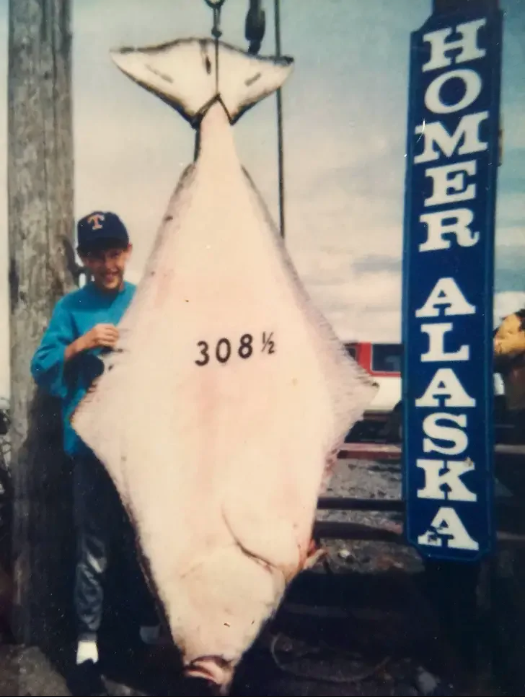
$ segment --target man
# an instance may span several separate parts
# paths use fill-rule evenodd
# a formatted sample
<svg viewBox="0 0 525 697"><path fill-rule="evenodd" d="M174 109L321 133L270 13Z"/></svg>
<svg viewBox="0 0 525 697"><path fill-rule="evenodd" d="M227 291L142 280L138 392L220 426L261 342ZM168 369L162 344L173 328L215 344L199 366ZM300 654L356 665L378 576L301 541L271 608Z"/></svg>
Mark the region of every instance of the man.
<svg viewBox="0 0 525 697"><path fill-rule="evenodd" d="M494 346L495 370L501 374L504 384L507 407L514 427L513 442L522 444L525 440L525 308L506 317L494 335Z"/></svg>
<svg viewBox="0 0 525 697"><path fill-rule="evenodd" d="M54 309L49 325L33 358L31 366L32 375L39 387L62 400L65 451L74 461L73 497L78 546L74 600L78 626L78 641L76 657L77 679L83 694L105 694L99 668L98 633L101 623L103 607L103 582L108 562L110 545L119 524L122 512L117 493L108 475L89 447L77 436L69 421L72 412L82 399L93 380L103 369L98 356L101 352L115 347L119 336L117 326L133 297L136 286L124 280L125 269L132 250L127 230L120 218L115 213L96 211L78 221L78 254L93 279L84 286L60 299ZM140 630L143 641L153 644L158 628L151 614L147 625ZM133 582L142 583L140 575Z"/></svg>

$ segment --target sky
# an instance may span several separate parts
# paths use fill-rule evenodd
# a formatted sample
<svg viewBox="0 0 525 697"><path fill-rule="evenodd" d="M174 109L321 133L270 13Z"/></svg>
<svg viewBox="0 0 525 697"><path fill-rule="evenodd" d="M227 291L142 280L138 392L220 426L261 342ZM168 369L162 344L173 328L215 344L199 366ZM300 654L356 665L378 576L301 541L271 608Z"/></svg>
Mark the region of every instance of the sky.
<svg viewBox="0 0 525 697"><path fill-rule="evenodd" d="M295 69L283 88L286 204L286 243L305 287L343 340L400 341L401 320L401 264L409 47L410 33L421 26L430 13L431 0L282 0L282 51L295 59ZM210 36L212 16L203 0L73 0L73 81L75 154L75 214L77 218L95 209L115 210L127 225L135 248L127 278L138 281L169 199L185 166L193 159L194 136L190 126L164 104L123 76L109 58L109 49L123 45L147 45L186 36ZM525 225L525 131L523 120L525 109L525 0L500 0L505 16L502 91L504 158L498 180L495 320L525 304L525 248L523 232ZM270 97L242 117L234 129L239 154L275 217L278 221L277 139L275 97ZM8 346L7 229L7 0L0 0L0 53L4 70L0 75L0 257L0 356L0 396L9 394ZM247 0L226 0L223 11L223 40L245 48L244 27ZM264 0L268 20L261 55L274 54L273 1Z"/></svg>

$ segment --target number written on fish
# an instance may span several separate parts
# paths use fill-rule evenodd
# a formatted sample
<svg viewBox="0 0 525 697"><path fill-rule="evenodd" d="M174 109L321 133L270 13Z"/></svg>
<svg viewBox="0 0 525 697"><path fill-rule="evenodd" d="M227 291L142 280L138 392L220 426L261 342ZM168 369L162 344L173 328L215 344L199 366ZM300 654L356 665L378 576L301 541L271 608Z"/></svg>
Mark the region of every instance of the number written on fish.
<svg viewBox="0 0 525 697"><path fill-rule="evenodd" d="M212 359L224 364L228 362L234 352L242 359L248 359L254 355L254 338L252 334L246 333L240 337L238 345L234 348L231 341L227 338L222 338L217 341L215 346L211 346L207 341L202 340L197 343L197 348L199 349L200 357L194 361L199 366L206 366ZM261 352L271 354L275 353L275 343L273 339L273 332L263 332L260 347Z"/></svg>

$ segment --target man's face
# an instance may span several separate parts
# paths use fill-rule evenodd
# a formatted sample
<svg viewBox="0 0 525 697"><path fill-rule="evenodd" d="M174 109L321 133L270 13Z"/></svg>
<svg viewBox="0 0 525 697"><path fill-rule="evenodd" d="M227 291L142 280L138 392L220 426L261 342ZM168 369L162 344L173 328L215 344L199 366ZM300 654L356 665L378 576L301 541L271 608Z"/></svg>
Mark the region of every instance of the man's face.
<svg viewBox="0 0 525 697"><path fill-rule="evenodd" d="M89 251L85 254L81 255L82 262L92 275L95 283L101 290L110 291L115 291L119 290L123 287L125 268L133 247L130 244L126 249L115 247L111 247Z"/></svg>

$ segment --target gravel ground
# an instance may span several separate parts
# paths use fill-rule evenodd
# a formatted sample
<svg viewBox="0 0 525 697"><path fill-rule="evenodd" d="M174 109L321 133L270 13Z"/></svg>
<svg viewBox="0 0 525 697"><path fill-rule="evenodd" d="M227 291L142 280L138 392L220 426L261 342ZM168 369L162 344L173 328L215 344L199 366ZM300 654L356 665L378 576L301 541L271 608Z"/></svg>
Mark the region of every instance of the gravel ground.
<svg viewBox="0 0 525 697"><path fill-rule="evenodd" d="M409 547L377 542L361 541L323 540L329 554L329 562L334 571L346 571L350 570L361 573L371 573L388 570L390 568L406 570L409 574L422 571L422 565L418 554ZM401 468L399 463L382 463L360 460L339 460L333 474L326 496L371 499L401 499ZM339 511L318 511L318 520L362 523L380 528L402 529L402 518L399 514L385 512Z"/></svg>

